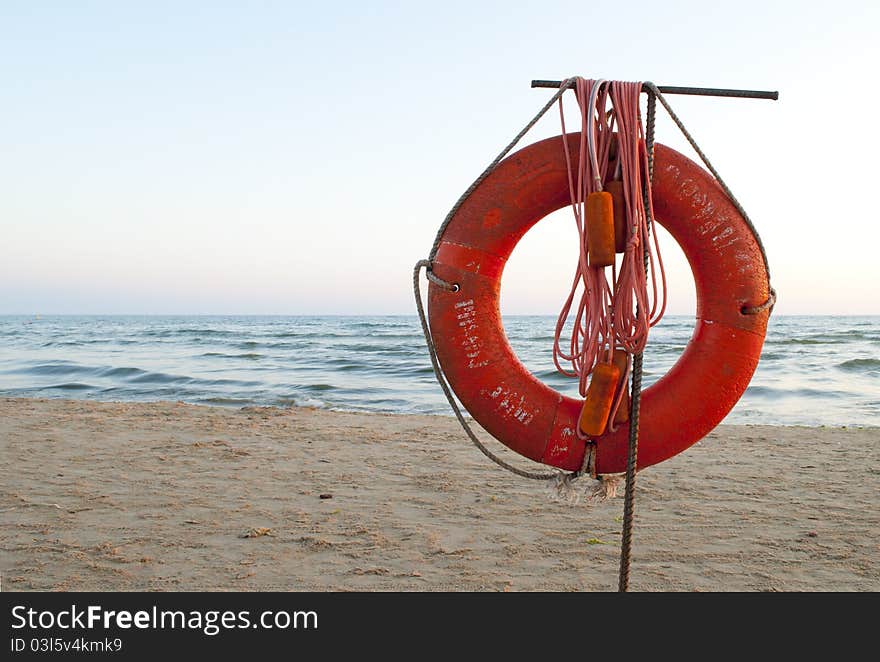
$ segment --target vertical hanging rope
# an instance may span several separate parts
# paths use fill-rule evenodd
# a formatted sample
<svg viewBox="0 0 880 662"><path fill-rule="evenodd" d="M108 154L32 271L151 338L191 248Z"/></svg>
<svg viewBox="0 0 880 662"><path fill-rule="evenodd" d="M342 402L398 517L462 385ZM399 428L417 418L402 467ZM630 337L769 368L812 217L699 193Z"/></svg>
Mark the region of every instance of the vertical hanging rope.
<svg viewBox="0 0 880 662"><path fill-rule="evenodd" d="M630 402L630 425L623 522L618 591L625 593L628 589L631 560L632 535L634 524L634 506L639 430L639 419L644 352L640 351L633 356L631 397ZM653 180L654 158L654 133L656 110L656 98L653 91L649 89L647 103L646 134L645 138L648 161L648 174L649 182ZM649 185L643 188L643 199L649 233L653 223L652 211L648 193ZM643 262L645 270L648 270L649 260L647 240L644 245Z"/></svg>

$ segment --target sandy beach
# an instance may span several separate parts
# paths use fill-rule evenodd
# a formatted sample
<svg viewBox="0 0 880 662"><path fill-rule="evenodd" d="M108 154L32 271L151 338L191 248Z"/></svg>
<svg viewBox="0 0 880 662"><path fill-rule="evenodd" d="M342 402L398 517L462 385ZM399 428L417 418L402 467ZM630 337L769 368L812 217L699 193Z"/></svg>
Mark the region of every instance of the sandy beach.
<svg viewBox="0 0 880 662"><path fill-rule="evenodd" d="M472 446L451 417L345 413L305 408L220 408L165 402L143 404L0 398L0 461L2 465L2 589L8 591L199 591L616 591L623 499L581 500L577 505L553 499L549 485L516 477L495 466ZM641 591L880 591L880 433L877 429L722 426L685 453L639 473L630 589ZM524 468L530 464L491 441L493 449Z"/></svg>

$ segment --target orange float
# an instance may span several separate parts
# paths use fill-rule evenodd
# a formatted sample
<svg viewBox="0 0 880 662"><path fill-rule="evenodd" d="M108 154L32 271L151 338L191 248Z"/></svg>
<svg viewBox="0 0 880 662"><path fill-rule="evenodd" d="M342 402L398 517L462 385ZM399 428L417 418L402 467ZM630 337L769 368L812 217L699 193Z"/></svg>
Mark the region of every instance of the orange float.
<svg viewBox="0 0 880 662"><path fill-rule="evenodd" d="M491 435L516 452L535 461L574 472L582 467L587 443L575 433L583 402L563 395L541 382L517 359L503 331L499 302L501 278L505 263L526 231L550 213L570 204L563 140L559 135L533 144L505 158L464 200L443 231L432 265L434 275L458 286L451 291L431 282L428 297L428 318L438 361L452 390L474 419ZM767 301L770 294L761 248L745 219L710 174L678 152L657 143L655 150L653 197L655 220L665 227L681 247L690 264L695 282L697 298L696 328L686 350L665 376L641 393L638 469L669 459L701 439L723 419L745 391L757 365L765 336L770 309L744 312ZM629 423L592 438L596 474L620 473L626 469ZM579 134L570 134L571 158L575 159Z"/></svg>
<svg viewBox="0 0 880 662"><path fill-rule="evenodd" d="M614 265L615 260L615 248L616 244L614 211L612 195L606 191L599 191L588 194L585 205L585 223L589 249L588 254L588 265L597 267Z"/></svg>
<svg viewBox="0 0 880 662"><path fill-rule="evenodd" d="M599 363L594 367L579 418L579 427L582 433L591 437L601 435L605 430L619 384L621 375L619 368L615 365L607 363Z"/></svg>

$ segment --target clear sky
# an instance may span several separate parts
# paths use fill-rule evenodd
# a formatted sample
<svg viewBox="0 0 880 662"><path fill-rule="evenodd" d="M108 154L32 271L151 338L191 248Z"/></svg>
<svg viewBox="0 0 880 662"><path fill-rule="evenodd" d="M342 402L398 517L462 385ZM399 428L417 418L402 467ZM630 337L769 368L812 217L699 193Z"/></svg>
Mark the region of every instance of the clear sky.
<svg viewBox="0 0 880 662"><path fill-rule="evenodd" d="M5 0L0 6L0 313L105 313L355 314L414 313L410 274L415 261L427 256L438 225L460 194L552 93L528 87L532 78L598 77L681 85L779 90L780 101L668 98L748 211L765 241L781 314L880 314L880 216L875 199L878 169L880 101L875 71L880 61L880 2L754 2L479 2L54 2ZM571 217L555 215L536 225L513 254L503 282L502 300L505 313L557 313L576 260ZM667 238L672 313L693 311L693 282L676 246ZM659 122L657 140L692 155L670 121ZM525 143L558 133L558 114L552 113L526 137Z"/></svg>

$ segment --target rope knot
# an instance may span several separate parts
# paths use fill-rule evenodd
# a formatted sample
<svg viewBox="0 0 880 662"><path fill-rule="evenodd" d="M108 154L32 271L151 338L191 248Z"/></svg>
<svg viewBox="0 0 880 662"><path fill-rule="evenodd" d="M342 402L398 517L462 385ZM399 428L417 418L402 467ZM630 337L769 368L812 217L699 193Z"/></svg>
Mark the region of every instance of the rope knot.
<svg viewBox="0 0 880 662"><path fill-rule="evenodd" d="M416 273L422 268L425 268L426 272L426 276L429 281L442 288L448 291L457 292L461 289L458 283L452 283L437 276L433 273L433 263L429 260L419 260L416 265Z"/></svg>
<svg viewBox="0 0 880 662"><path fill-rule="evenodd" d="M616 497L623 474L604 474L593 477L595 481L579 490L575 483L584 475L579 472L567 473L558 471L551 482L551 499L572 505L578 505L583 497L589 503L597 501L605 501Z"/></svg>
<svg viewBox="0 0 880 662"><path fill-rule="evenodd" d="M772 311L777 299L777 295L774 288L770 286L768 299L762 304L755 306L741 306L741 313L745 315L754 315L768 309Z"/></svg>

